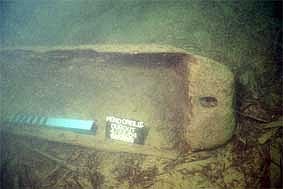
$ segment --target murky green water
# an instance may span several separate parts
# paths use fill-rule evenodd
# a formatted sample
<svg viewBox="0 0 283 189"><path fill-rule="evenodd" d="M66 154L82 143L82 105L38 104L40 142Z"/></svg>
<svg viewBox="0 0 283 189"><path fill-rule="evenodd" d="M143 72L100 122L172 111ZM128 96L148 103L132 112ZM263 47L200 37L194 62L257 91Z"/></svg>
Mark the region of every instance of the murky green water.
<svg viewBox="0 0 283 189"><path fill-rule="evenodd" d="M123 188L245 188L246 175L234 165L233 146L230 142L222 148L190 154L184 152L191 152L188 144L183 142L184 133L182 125L188 121L186 113L190 106L186 103L187 88L184 78L184 69L177 64L180 59L168 54L141 55L137 58L132 58L138 53L134 52L130 55L98 55L94 52L73 52L69 54L64 51L54 51L47 55L13 50L11 54L0 55L0 92L1 102L0 107L2 120L0 138L0 188ZM223 62L236 75L236 79L249 95L262 98L262 102L271 107L282 103L280 81L282 81L282 15L280 20L279 2L252 1L248 2L232 1L151 1L147 0L89 1L13 1L0 1L0 48L13 48L45 46L43 47L107 44L147 44L170 45ZM37 116L58 117L94 120L97 127L96 133L83 133L66 130L47 129L33 124L27 120L21 120L23 124L7 124L7 116L20 113ZM138 144L130 144L120 141L104 140L112 134L105 134L105 117L114 115L132 121L143 122L153 128L151 132L143 131L147 140L143 143L151 148ZM221 105L221 101L215 101L214 106ZM218 120L208 116L204 119ZM177 146L184 149L181 154ZM202 119L198 119L196 123L202 123ZM207 94L209 98L215 94Z"/></svg>

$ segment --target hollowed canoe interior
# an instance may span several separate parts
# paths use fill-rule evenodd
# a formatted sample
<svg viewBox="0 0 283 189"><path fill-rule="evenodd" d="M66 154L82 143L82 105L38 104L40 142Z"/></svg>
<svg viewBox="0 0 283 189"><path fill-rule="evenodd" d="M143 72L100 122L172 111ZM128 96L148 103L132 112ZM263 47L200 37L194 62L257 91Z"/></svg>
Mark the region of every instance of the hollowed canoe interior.
<svg viewBox="0 0 283 189"><path fill-rule="evenodd" d="M106 116L114 116L142 121L149 130L145 143L156 146L171 146L174 142L174 137L179 137L181 130L185 125L188 108L187 99L187 67L184 61L184 55L172 53L150 53L138 54L116 53L100 53L90 50L57 50L45 52L40 52L17 50L19 51L6 51L1 53L2 78L1 83L3 111L3 116L22 112L27 114L87 119L93 119L97 121L97 137L103 138L105 135Z"/></svg>

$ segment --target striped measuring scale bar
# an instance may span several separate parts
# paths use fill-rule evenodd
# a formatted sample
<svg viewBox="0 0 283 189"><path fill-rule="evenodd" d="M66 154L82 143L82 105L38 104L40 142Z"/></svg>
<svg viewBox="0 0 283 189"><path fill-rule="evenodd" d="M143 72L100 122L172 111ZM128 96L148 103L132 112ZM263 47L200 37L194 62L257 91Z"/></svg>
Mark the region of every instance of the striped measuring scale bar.
<svg viewBox="0 0 283 189"><path fill-rule="evenodd" d="M87 120L68 118L56 117L52 117L40 116L18 113L8 119L7 122L10 123L18 125L25 125L23 124L30 125L34 125L52 127L63 128L70 129L87 131L91 131L95 132L96 130L95 120Z"/></svg>

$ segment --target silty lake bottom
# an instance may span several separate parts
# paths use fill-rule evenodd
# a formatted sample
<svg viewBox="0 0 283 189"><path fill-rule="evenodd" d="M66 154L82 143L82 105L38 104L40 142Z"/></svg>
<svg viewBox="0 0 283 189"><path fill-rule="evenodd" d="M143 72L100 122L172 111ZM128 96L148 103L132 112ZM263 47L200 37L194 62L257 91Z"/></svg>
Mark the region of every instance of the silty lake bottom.
<svg viewBox="0 0 283 189"><path fill-rule="evenodd" d="M192 150L183 137L183 125L187 124L185 110L191 107L186 101L186 93L184 87L184 69L173 62L180 62L179 58L166 54L161 59L141 55L138 60L129 58L125 59L102 56L85 51L68 54L63 50L45 55L28 51L16 51L1 58L1 82L0 86L1 104L1 173L0 184L1 188L242 188L282 188L282 25L282 4L278 2L212 2L181 1L173 2L123 1L69 2L1 1L1 49L20 49L27 46L40 51L39 46L47 48L77 46L88 44L129 44L136 46L149 44L168 45L221 62L232 71L235 79L235 100L233 109L236 121L232 138L221 145L209 150ZM111 131L106 135L106 115L138 122L144 122L144 126L161 126L153 130L131 128L131 124L124 125L127 129L113 131L120 140L111 140ZM36 117L90 120L91 125L82 130L49 127L46 121L36 123ZM209 111L222 105L222 101L213 99L213 94L209 94L198 103ZM205 119L212 123L224 121L214 116L203 116L198 119L200 123ZM133 144L129 142L136 133L129 130L135 130L140 138ZM17 123L7 123L7 117L17 115L19 119L13 118ZM204 133L200 132L188 138L190 139ZM215 71L220 72L215 63ZM208 134L206 141L210 141ZM58 125L64 125L67 121Z"/></svg>

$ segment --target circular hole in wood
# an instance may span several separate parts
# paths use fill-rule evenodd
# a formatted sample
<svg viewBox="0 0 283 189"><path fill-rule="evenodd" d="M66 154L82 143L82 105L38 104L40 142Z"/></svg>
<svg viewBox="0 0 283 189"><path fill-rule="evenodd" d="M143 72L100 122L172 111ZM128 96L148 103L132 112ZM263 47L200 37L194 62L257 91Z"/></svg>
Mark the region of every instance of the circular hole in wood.
<svg viewBox="0 0 283 189"><path fill-rule="evenodd" d="M209 96L203 96L205 97L200 97L199 99L201 106L209 108L217 106L218 102L218 101L215 97Z"/></svg>

